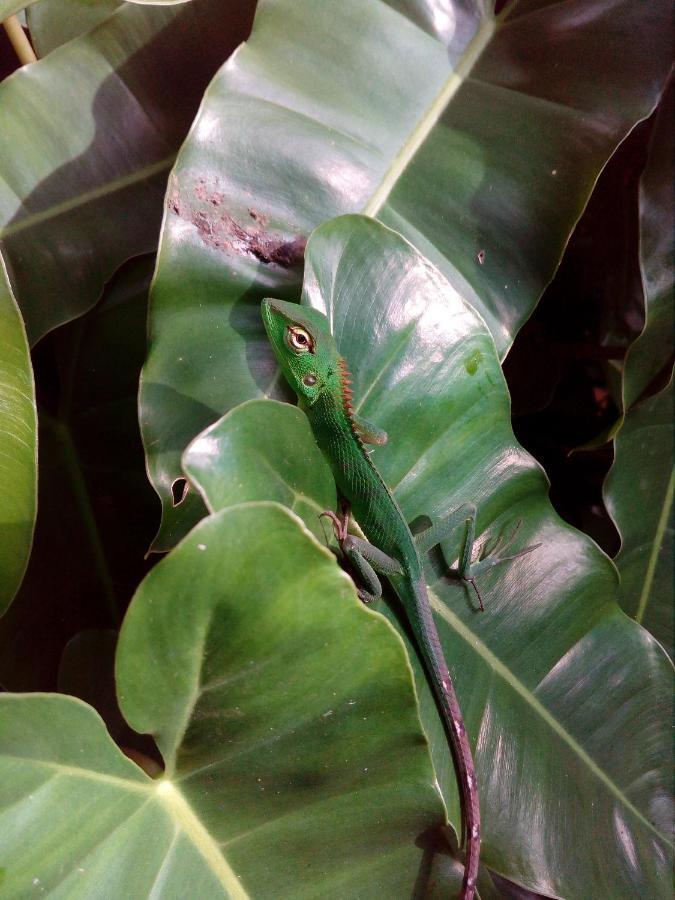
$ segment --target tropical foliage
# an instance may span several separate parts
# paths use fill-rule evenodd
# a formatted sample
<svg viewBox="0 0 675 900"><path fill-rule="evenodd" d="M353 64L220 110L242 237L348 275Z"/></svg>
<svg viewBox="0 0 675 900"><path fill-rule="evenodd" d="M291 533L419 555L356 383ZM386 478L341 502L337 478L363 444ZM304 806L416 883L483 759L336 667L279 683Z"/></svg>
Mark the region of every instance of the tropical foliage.
<svg viewBox="0 0 675 900"><path fill-rule="evenodd" d="M670 5L619 0L514 0L493 9L489 0L286 0L117 3L106 0L0 0L0 19L23 10L38 59L0 82L0 468L5 486L0 522L0 892L3 896L254 897L448 896L461 876L460 811L452 761L430 688L393 595L366 610L339 564L319 513L337 503L331 475L276 370L258 313L264 295L295 300L324 310L353 372L357 409L391 436L373 458L410 521L472 501L478 505L479 549L522 521L517 540L541 548L484 576L485 613L431 554L426 574L443 646L458 688L475 755L484 826L480 896L665 897L671 893L670 714L672 635L672 106ZM605 166L640 122L644 153L626 247L641 276L604 295L599 327L584 338L602 360L608 427L589 447L613 441L615 460L602 490L619 539L605 549L554 511L546 473L514 436L504 361L539 304ZM535 355L518 364L530 382L546 381L548 361Z"/></svg>

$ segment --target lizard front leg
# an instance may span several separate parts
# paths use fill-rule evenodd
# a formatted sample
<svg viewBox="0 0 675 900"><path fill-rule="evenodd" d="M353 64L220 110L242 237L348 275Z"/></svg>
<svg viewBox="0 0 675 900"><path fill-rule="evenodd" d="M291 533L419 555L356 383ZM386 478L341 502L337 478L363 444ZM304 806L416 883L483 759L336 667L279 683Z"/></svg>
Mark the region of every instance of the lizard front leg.
<svg viewBox="0 0 675 900"><path fill-rule="evenodd" d="M388 440L387 432L379 428L367 419L353 414L352 419L362 441L365 443L377 446L384 446Z"/></svg>

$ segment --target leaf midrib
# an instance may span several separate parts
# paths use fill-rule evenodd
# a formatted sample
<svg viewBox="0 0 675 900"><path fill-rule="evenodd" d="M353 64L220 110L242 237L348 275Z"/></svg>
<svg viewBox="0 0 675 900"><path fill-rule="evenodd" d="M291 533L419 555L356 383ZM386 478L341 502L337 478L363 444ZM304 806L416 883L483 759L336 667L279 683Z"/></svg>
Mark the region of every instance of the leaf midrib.
<svg viewBox="0 0 675 900"><path fill-rule="evenodd" d="M163 172L171 169L175 160L175 153L165 158L141 167L132 172L107 181L102 184L83 192L76 194L68 199L49 206L43 210L28 215L0 228L0 240L12 237L18 233L84 206L89 203L137 184Z"/></svg>
<svg viewBox="0 0 675 900"><path fill-rule="evenodd" d="M508 667L494 654L480 638L463 623L441 600L432 589L428 588L429 599L434 611L446 621L485 662L488 666L528 704L536 714L573 752L588 769L621 803L646 829L656 836L666 845L673 846L668 840L625 795L621 789L600 767L563 725Z"/></svg>
<svg viewBox="0 0 675 900"><path fill-rule="evenodd" d="M426 109L398 151L392 158L388 167L370 199L362 211L365 216L377 217L392 191L416 154L438 122L450 102L464 82L493 36L497 27L495 19L490 16L482 20L474 36L467 46L458 63L446 79L433 101Z"/></svg>
<svg viewBox="0 0 675 900"><path fill-rule="evenodd" d="M233 900L248 900L249 896L242 886L235 873L226 861L219 845L210 834L181 792L169 781L161 781L158 786L157 791L162 803L174 821L178 823L193 844L198 850L225 889L227 896Z"/></svg>
<svg viewBox="0 0 675 900"><path fill-rule="evenodd" d="M235 900L248 900L248 895L243 889L236 875L226 861L217 843L209 833L186 799L170 780L135 780L49 760L33 759L28 760L24 757L3 753L2 759L13 759L24 764L28 761L53 772L55 777L62 776L91 781L113 786L123 790L145 795L147 804L153 798L166 809L171 819L176 822L202 856L211 870L227 891L227 895Z"/></svg>

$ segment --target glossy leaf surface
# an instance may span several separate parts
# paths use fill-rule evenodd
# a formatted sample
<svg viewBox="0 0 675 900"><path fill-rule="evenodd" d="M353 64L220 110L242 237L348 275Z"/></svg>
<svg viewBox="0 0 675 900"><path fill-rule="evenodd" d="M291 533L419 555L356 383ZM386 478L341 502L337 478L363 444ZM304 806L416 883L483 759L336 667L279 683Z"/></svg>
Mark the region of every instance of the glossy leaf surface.
<svg viewBox="0 0 675 900"><path fill-rule="evenodd" d="M622 614L615 602L617 579L611 563L588 538L558 520L548 503L546 479L537 465L515 442L510 426L508 397L491 336L480 319L438 272L402 238L370 220L346 216L323 226L309 239L303 300L329 313L339 346L352 368L357 411L389 433L389 444L375 451L373 458L410 521L421 515L440 515L466 501L477 502L479 546L524 521L513 549L541 540L540 549L481 577L487 612L478 613L474 597L446 576L441 560L430 556L427 579L446 656L455 679L474 750L483 814L483 857L487 865L515 881L549 896L668 896L669 742L666 725L671 683L668 660L650 635ZM430 739L436 771L455 826L460 818L446 739L419 663L413 653L423 720ZM263 477L274 492L278 473L259 471L251 485L259 497ZM221 470L234 478L228 462L212 458L213 484ZM396 623L400 611L392 601L381 609Z"/></svg>
<svg viewBox="0 0 675 900"><path fill-rule="evenodd" d="M258 347L263 340L255 308L263 295L299 296L302 241L316 225L338 213L367 212L397 229L436 263L486 320L503 355L554 271L602 166L626 132L653 109L670 64L670 7L662 0L643 6L628 0L532 0L511 4L495 19L482 3L362 0L317 4L308 0L268 0L259 5L252 36L215 77L173 171L152 302L150 348L141 394L143 428L150 475L163 501L164 521L154 549L167 549L204 511L189 501L173 510L170 487L180 473L180 453L195 435L234 405L265 393L270 366Z"/></svg>
<svg viewBox="0 0 675 900"><path fill-rule="evenodd" d="M240 405L196 438L186 450L183 461L184 470L201 494L210 513L245 501L266 500L280 502L302 518L310 531L324 544L333 526L323 526L319 518L323 511L336 509L335 485L329 468L313 440L306 416L299 409L274 401L254 400ZM256 481L261 486L258 494L255 490Z"/></svg>
<svg viewBox="0 0 675 900"><path fill-rule="evenodd" d="M673 554L675 535L673 520L673 381L658 394L644 400L628 411L621 429L615 439L615 460L606 481L604 490L605 502L621 536L621 549L615 560L621 577L620 602L625 611L658 638L672 656L673 645Z"/></svg>
<svg viewBox="0 0 675 900"><path fill-rule="evenodd" d="M70 320L92 306L112 272L131 255L155 250L167 176L205 87L216 68L247 33L249 5L228 13L218 0L196 0L190 3L164 8L126 4L99 27L39 61L16 72L0 85L0 238L8 263L8 270L32 343L56 325Z"/></svg>
<svg viewBox="0 0 675 900"><path fill-rule="evenodd" d="M37 428L33 374L24 326L7 278L2 257L0 257L0 480L2 484L2 501L0 505L0 615L8 607L22 580L30 551L36 514L37 468Z"/></svg>
<svg viewBox="0 0 675 900"><path fill-rule="evenodd" d="M0 862L6 869L3 889L16 896L37 883L54 896L84 895L195 897L297 897L301 892L328 897L411 894L424 857L424 832L443 821L443 811L417 713L412 684L401 642L384 621L363 608L330 554L316 544L293 516L275 504L251 504L218 513L205 521L145 579L135 598L121 633L117 662L118 690L123 710L135 729L155 735L165 760L165 777L153 782L120 754L89 707L73 699L51 696L0 696L0 761L3 788L0 807Z"/></svg>

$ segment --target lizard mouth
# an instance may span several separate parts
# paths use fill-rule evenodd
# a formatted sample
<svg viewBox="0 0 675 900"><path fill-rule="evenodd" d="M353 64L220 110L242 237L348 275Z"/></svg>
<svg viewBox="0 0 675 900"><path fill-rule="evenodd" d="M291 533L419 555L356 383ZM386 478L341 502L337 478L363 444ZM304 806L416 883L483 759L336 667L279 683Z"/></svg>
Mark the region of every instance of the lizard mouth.
<svg viewBox="0 0 675 900"><path fill-rule="evenodd" d="M272 301L269 299L263 299L261 306L261 312L264 324L267 326L270 321L271 321L272 311L279 312L273 305Z"/></svg>

